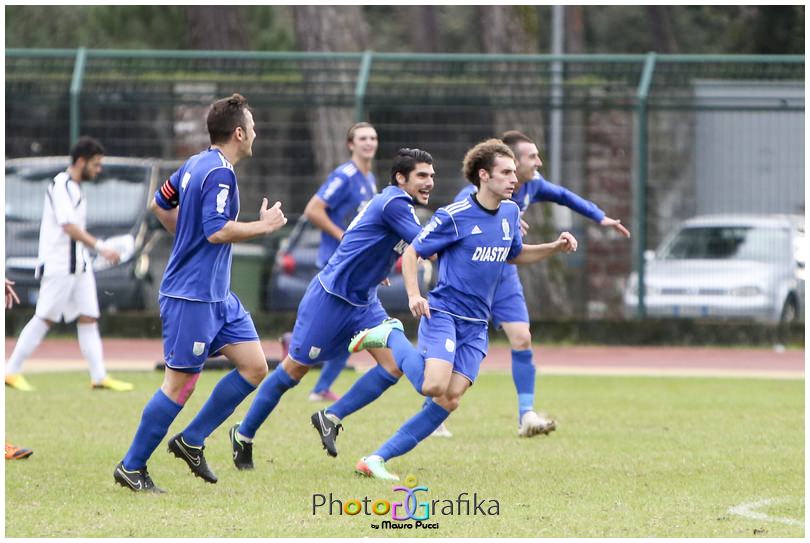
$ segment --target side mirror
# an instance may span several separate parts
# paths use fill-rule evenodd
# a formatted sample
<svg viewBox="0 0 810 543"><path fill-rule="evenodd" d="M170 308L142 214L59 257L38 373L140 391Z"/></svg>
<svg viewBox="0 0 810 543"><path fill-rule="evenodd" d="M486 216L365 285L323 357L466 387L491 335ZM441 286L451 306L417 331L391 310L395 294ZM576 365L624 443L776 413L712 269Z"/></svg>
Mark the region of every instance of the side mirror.
<svg viewBox="0 0 810 543"><path fill-rule="evenodd" d="M645 262L649 262L655 259L655 252L652 250L645 250L643 254L643 255Z"/></svg>

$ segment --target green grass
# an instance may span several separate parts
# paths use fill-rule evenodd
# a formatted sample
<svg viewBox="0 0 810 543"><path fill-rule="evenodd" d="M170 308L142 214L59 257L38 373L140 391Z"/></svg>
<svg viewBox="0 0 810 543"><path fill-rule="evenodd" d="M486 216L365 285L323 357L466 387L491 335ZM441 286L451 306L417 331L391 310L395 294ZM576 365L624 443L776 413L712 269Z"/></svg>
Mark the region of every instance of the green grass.
<svg viewBox="0 0 810 543"><path fill-rule="evenodd" d="M143 406L163 378L158 372L125 374L137 384L136 392L123 394L88 390L86 375L77 373L30 375L37 392L27 394L6 390L6 439L36 449L30 460L6 462L6 537L258 537L305 536L338 537L425 536L643 537L647 536L802 537L805 527L745 518L727 512L735 505L769 499L780 499L758 512L804 522L804 382L776 380L546 376L539 380L541 407L556 416L561 427L549 437L516 438L515 394L509 374L484 373L449 422L453 439L430 438L406 456L390 461L391 470L412 475L429 488L428 499L454 499L461 491L499 501L499 516L432 516L439 530L374 530L370 525L388 517L311 514L313 493L323 493L342 500L365 497L402 501L389 483L356 477L352 472L356 458L373 450L420 407L421 401L406 382L392 388L379 401L346 420L346 430L339 438L340 457L328 459L307 419L315 407L305 399L314 376L287 395L257 436L254 472L237 472L231 463L227 429L246 412L248 401L208 439L206 455L220 482L211 486L192 476L185 465L167 453L163 442L148 464L156 483L170 492L161 496L137 495L112 484L112 470L129 445ZM170 430L172 435L188 424L222 373L204 372L197 391ZM356 375L344 371L335 389L346 390Z"/></svg>

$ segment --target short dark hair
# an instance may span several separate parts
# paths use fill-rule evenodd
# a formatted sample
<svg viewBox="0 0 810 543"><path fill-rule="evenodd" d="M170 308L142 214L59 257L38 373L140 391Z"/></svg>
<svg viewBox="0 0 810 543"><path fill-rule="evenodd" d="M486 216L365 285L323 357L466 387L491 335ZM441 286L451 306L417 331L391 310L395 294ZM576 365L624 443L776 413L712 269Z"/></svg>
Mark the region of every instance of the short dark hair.
<svg viewBox="0 0 810 543"><path fill-rule="evenodd" d="M533 140L520 131L515 130L511 130L503 133L501 137L501 140L512 149L512 150L517 156L517 144L521 142L536 144Z"/></svg>
<svg viewBox="0 0 810 543"><path fill-rule="evenodd" d="M72 148L70 153L71 157L71 164L75 164L79 158L84 158L86 161L97 155L104 155L105 151L104 148L99 141L89 136L82 136L77 141Z"/></svg>
<svg viewBox="0 0 810 543"><path fill-rule="evenodd" d="M370 128L374 129L374 127L371 123L367 122L358 122L351 126L347 132L346 139L346 143L352 143L356 131L361 128Z"/></svg>
<svg viewBox="0 0 810 543"><path fill-rule="evenodd" d="M480 187L480 178L478 173L482 168L491 174L497 156L502 156L516 160L513 151L501 140L493 138L479 143L468 151L464 157L462 171L466 179L476 187Z"/></svg>
<svg viewBox="0 0 810 543"><path fill-rule="evenodd" d="M239 127L246 129L246 117L245 110L250 111L247 99L240 94L234 93L232 96L215 101L211 106L207 116L206 122L211 144L217 144L227 142L236 128Z"/></svg>
<svg viewBox="0 0 810 543"><path fill-rule="evenodd" d="M426 151L420 149L400 148L394 160L391 171L391 185L398 186L396 174L400 173L405 176L406 180L411 172L415 169L416 165L420 163L433 164L432 156Z"/></svg>

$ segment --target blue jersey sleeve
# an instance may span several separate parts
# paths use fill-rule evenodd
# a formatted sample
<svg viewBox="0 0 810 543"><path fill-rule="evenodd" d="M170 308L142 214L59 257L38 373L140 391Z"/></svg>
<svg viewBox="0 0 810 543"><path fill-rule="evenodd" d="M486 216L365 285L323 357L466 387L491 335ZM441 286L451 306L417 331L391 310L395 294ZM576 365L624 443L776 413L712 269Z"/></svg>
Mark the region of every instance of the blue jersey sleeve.
<svg viewBox="0 0 810 543"><path fill-rule="evenodd" d="M421 231L414 240L412 244L417 254L423 258L428 258L440 252L446 247L459 239L459 234L452 218L446 211L440 209L433 216L430 221Z"/></svg>
<svg viewBox="0 0 810 543"><path fill-rule="evenodd" d="M235 195L235 177L233 171L223 167L211 171L204 182L201 193L202 207L202 225L205 236L209 237L223 228L226 223L232 219L229 215L231 200Z"/></svg>
<svg viewBox="0 0 810 543"><path fill-rule="evenodd" d="M402 238L410 243L420 232L422 228L414 209L413 205L404 198L398 197L390 200L383 206L382 221Z"/></svg>
<svg viewBox="0 0 810 543"><path fill-rule="evenodd" d="M531 180L532 186L531 202L553 202L565 206L582 215L596 222L600 222L605 217L605 213L594 203L585 199L569 190L564 187L550 183L541 176Z"/></svg>
<svg viewBox="0 0 810 543"><path fill-rule="evenodd" d="M351 190L350 184L348 178L337 172L331 174L318 190L317 195L325 202L328 207L333 208L338 207L343 200L345 200L348 194Z"/></svg>
<svg viewBox="0 0 810 543"><path fill-rule="evenodd" d="M179 204L179 174L180 170L177 170L167 179L163 183L155 193L155 200L158 206L166 210L170 210L176 208Z"/></svg>

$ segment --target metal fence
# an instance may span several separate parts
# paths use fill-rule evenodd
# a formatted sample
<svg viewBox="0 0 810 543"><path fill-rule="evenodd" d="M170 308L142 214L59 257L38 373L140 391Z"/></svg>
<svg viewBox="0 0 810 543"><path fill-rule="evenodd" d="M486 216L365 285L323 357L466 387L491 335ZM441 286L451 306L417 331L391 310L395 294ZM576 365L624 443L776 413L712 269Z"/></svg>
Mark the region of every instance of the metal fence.
<svg viewBox="0 0 810 543"><path fill-rule="evenodd" d="M635 235L630 241L550 203L530 207L531 241L550 238L560 228L572 229L582 244L576 256L521 270L533 318L616 318L644 314L661 288L662 263L654 259L645 265L644 251L655 249L686 218L713 213L804 214L804 56L542 55L419 55L380 53L296 53L76 50L6 50L6 157L64 154L79 133L98 137L113 155L181 159L207 145L204 117L209 102L236 91L247 96L254 110L258 134L252 159L239 166L243 216L249 216L263 195L282 200L288 213L300 213L329 170L348 157L343 142L346 126L354 120L370 120L381 137L375 169L380 185L387 182L388 161L399 147L422 147L434 155L438 177L431 207L447 204L464 184L459 169L464 152L476 142L513 127L535 137L545 161L556 159L542 169L546 177L597 203L611 217L622 219ZM703 292L688 310L706 316L723 314L714 305L754 304L754 298L733 299ZM683 272L696 288L707 272L701 268L693 254ZM683 308L674 299L665 304L665 314L678 315ZM737 235L732 244L745 245L738 228L720 235ZM644 279L627 286L633 270ZM763 261L777 260L777 250L762 257Z"/></svg>

